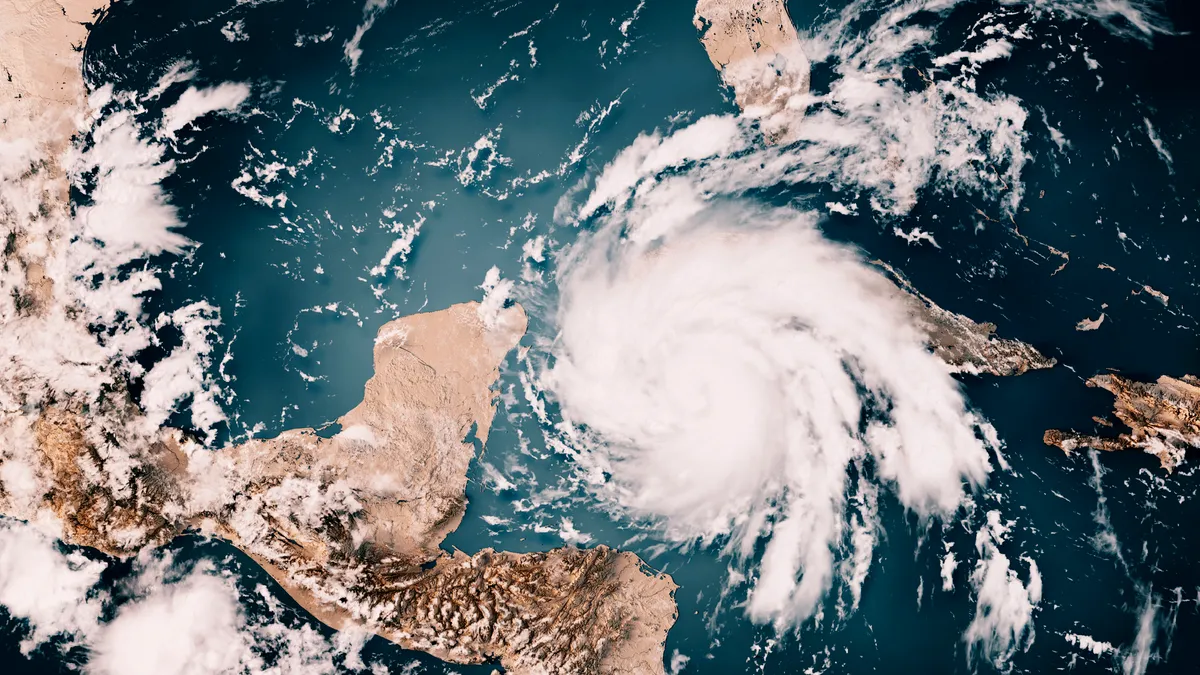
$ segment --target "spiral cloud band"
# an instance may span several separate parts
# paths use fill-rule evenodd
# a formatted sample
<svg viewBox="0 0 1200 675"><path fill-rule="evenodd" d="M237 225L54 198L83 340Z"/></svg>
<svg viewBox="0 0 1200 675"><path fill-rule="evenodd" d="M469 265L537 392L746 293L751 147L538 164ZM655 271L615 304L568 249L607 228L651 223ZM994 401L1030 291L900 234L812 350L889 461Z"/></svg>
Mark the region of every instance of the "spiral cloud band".
<svg viewBox="0 0 1200 675"><path fill-rule="evenodd" d="M889 486L904 506L924 518L956 512L970 486L982 485L990 469L986 424L967 409L959 387L910 321L892 286L851 250L822 238L811 215L786 210L766 211L735 202L709 207L681 221L646 204L629 223L616 216L571 251L560 269L559 335L542 384L561 405L564 418L586 430L575 443L581 461L616 507L659 524L668 538L680 542L724 540L744 560L763 547L747 610L754 619L786 627L814 615L839 575L850 585L855 598L869 565L876 527L872 496L876 483ZM648 241L636 234L649 221L658 236ZM870 484L851 500L854 475Z"/></svg>

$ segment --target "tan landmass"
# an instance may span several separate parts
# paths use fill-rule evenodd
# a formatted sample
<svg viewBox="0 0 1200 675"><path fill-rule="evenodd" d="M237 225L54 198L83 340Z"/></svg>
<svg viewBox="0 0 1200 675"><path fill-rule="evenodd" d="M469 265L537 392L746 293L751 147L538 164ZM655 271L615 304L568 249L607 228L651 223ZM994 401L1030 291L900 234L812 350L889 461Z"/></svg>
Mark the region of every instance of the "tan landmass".
<svg viewBox="0 0 1200 675"><path fill-rule="evenodd" d="M464 440L473 428L481 443L487 439L494 410L492 387L501 361L525 332L525 312L518 306L506 309L486 328L475 302L395 320L381 328L375 347L375 375L368 381L362 403L338 420L342 430L328 439L307 428L211 453L170 430L141 454L124 484L80 428L85 416L51 408L41 415L37 427L40 471L50 479L40 504L62 519L64 539L123 557L194 527L230 541L260 563L306 609L331 627L363 626L402 645L457 663L501 662L510 673L662 673L663 643L676 615L671 578L647 571L636 556L602 547L586 550L570 548L520 555L487 550L473 556L445 554L438 546L459 523L465 510L466 472L476 449ZM0 504L9 515L25 515L1 493Z"/></svg>
<svg viewBox="0 0 1200 675"><path fill-rule="evenodd" d="M81 72L81 52L88 33L87 24L93 22L110 4L110 0L0 0L0 55L0 100L30 99L24 107L30 117L40 117L46 113L64 112L61 138L65 147L75 129L68 125L80 107L85 92Z"/></svg>
<svg viewBox="0 0 1200 675"><path fill-rule="evenodd" d="M788 13L786 0L697 0L694 22L711 62L721 72L724 82L734 89L738 106L748 115L759 119L769 142L787 142L804 115L803 96L809 92L809 63L802 50L797 32ZM1029 370L1052 367L1055 362L1024 342L994 337L996 326L947 311L919 292L891 266L875 261L890 273L917 323L924 328L934 352L957 372L1017 375ZM1051 249L1056 254L1068 260L1067 253Z"/></svg>
<svg viewBox="0 0 1200 675"><path fill-rule="evenodd" d="M362 403L338 420L341 430L328 438L306 428L212 452L170 430L142 452L124 480L83 433L85 415L54 409L43 412L37 426L38 469L49 487L29 514L0 492L4 514L30 518L43 508L62 519L63 539L123 557L194 528L224 539L246 552L310 613L333 627L361 626L404 646L462 665L498 661L511 673L663 673L663 644L676 615L671 578L648 570L636 556L603 547L585 550L568 547L542 553L516 554L486 550L471 556L438 548L465 513L466 473L476 448L464 439L472 432L485 443L494 411L492 386L502 360L525 332L526 317L519 305L503 310L494 324L482 322L475 302L403 318L382 326L375 344L375 375L368 381Z"/></svg>
<svg viewBox="0 0 1200 675"><path fill-rule="evenodd" d="M47 276L48 257L53 254L44 243L62 237L56 225L63 221L68 209L68 180L58 160L69 144L83 113L84 87L81 71L81 54L88 30L84 23L92 21L110 5L110 0L0 0L0 139L0 152L14 157L29 151L5 145L41 144L34 152L45 161L29 169L35 175L38 189L27 202L14 204L10 194L0 206L0 224L7 233L5 257L21 267L26 281L21 301L24 309L35 311L51 302L52 282ZM12 180L7 171L0 170L0 180ZM32 210L32 217L22 217Z"/></svg>
<svg viewBox="0 0 1200 675"><path fill-rule="evenodd" d="M1070 431L1049 430L1044 433L1044 442L1070 453L1081 448L1111 451L1138 449L1158 457L1163 468L1170 472L1183 461L1188 448L1200 447L1200 378L1188 375L1178 379L1163 375L1154 383L1139 382L1114 374L1103 374L1087 379L1087 386L1105 389L1115 396L1114 415L1132 431L1114 437L1103 437ZM1103 426L1112 426L1110 422L1097 420Z"/></svg>
<svg viewBox="0 0 1200 675"><path fill-rule="evenodd" d="M1050 245L1044 244L1050 253L1062 258L1064 262L1052 272L1051 277L1062 271L1070 262L1069 252L1062 251Z"/></svg>
<svg viewBox="0 0 1200 675"><path fill-rule="evenodd" d="M798 98L809 94L810 67L787 9L786 0L698 0L693 21L711 61L720 72L725 83L733 88L738 106L748 115L758 119L770 140L787 142L805 107Z"/></svg>
<svg viewBox="0 0 1200 675"><path fill-rule="evenodd" d="M1019 375L1031 370L1050 368L1057 364L1054 359L1045 356L1029 344L1017 340L1000 338L994 335L997 327L991 323L979 323L965 316L946 310L915 289L903 275L886 263L877 260L873 263L888 271L897 286L898 292L903 295L916 323L925 330L933 352L957 372L1003 376Z"/></svg>
<svg viewBox="0 0 1200 675"><path fill-rule="evenodd" d="M1093 331L1098 329L1102 324L1106 318L1106 314L1102 312L1098 318L1094 320L1089 318L1078 321L1075 327L1077 331Z"/></svg>
<svg viewBox="0 0 1200 675"><path fill-rule="evenodd" d="M86 121L80 54L90 20L108 4L102 0L0 0L0 227L5 239L0 278L0 314L5 338L0 343L0 513L56 531L64 540L124 558L195 528L228 540L254 558L312 615L335 628L359 625L402 645L457 663L499 662L511 673L663 673L663 643L676 615L671 578L648 570L635 555L602 547L519 554L486 550L473 555L444 553L439 545L464 517L467 468L475 453L469 434L486 443L494 410L493 386L500 363L525 331L525 311L515 305L484 325L474 303L396 320L382 327L375 345L375 369L361 404L340 419L341 431L327 438L307 428L217 451L206 450L177 430L144 428L144 417L126 391L126 373L115 372L61 283L72 231L68 180L60 159Z"/></svg>
<svg viewBox="0 0 1200 675"><path fill-rule="evenodd" d="M375 369L361 404L338 420L341 432L324 439L312 430L292 430L272 440L253 441L212 455L192 453L183 488L192 498L193 521L252 555L308 610L331 626L363 625L405 647L421 650L455 663L501 662L510 673L615 673L662 672L663 644L675 616L672 580L646 571L636 556L602 547L588 550L569 548L523 555L490 551L449 556L438 546L457 527L465 511L466 473L476 448L463 440L470 432L486 443L494 410L492 384L498 376L498 365L525 332L526 317L519 305L503 310L492 328L481 321L476 302L395 320L381 328L375 347Z"/></svg>
<svg viewBox="0 0 1200 675"><path fill-rule="evenodd" d="M1143 285L1141 289L1136 289L1130 293L1133 295L1137 295L1143 292L1149 294L1166 307L1169 303L1169 296L1163 292L1159 291L1148 285Z"/></svg>

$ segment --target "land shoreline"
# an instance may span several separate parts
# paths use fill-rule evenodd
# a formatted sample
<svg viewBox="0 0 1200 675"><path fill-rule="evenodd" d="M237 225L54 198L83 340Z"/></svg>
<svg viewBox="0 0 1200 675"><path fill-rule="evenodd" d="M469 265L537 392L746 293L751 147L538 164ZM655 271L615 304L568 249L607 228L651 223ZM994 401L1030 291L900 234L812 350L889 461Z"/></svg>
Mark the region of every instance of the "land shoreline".
<svg viewBox="0 0 1200 675"><path fill-rule="evenodd" d="M520 554L484 550L472 556L442 551L439 544L459 525L466 509L466 474L476 448L464 440L472 428L485 444L495 410L494 386L500 364L525 333L525 311L517 304L484 322L476 302L398 319L381 327L375 348L375 370L360 405L341 418L342 432L329 439L305 428L219 450L207 449L178 430L163 428L142 435L105 436L105 424L124 429L142 413L119 385L124 375L108 373L116 387L101 394L62 390L40 372L19 372L22 382L0 382L0 515L35 523L67 542L126 558L194 529L227 540L249 555L315 618L337 629L356 626L455 664L499 663L514 675L556 672L611 674L664 673L664 640L676 617L673 580L648 568L636 555L602 546ZM8 168L0 160L0 178L14 187L0 191L0 226L6 234L4 283L15 299L4 315L28 334L44 336L65 328L86 336L90 328L70 315L70 293L54 284L52 270L75 236L64 156L88 120L82 60L90 25L104 16L109 0L0 0L0 150L14 148Z"/></svg>

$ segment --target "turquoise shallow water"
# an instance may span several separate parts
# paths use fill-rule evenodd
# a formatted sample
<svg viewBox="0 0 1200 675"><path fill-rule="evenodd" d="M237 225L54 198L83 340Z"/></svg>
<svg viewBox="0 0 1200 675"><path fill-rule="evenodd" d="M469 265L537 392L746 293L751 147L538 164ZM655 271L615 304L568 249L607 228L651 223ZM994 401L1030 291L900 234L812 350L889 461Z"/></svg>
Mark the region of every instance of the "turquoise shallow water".
<svg viewBox="0 0 1200 675"><path fill-rule="evenodd" d="M585 3L401 3L381 14L362 40L363 57L351 77L342 46L363 18L358 2L119 3L95 29L85 58L89 81L145 92L175 60L197 63L198 83L250 82L257 115L209 120L175 149L184 159L166 186L198 245L153 301L164 308L203 298L220 307L234 393L222 441L329 422L356 404L370 372L373 333L392 317L478 298L489 267L519 279L521 244L539 233L566 245L574 230L552 226L559 199L646 131L675 128L704 115L735 110L699 43L688 1ZM1188 638L1198 634L1194 478L1190 469L1165 478L1150 457L1133 454L1104 457L1107 507L1130 568L1094 550L1096 494L1087 457L1068 459L1040 443L1045 428L1090 428L1089 417L1108 412L1108 395L1082 387L1084 377L1111 367L1141 378L1200 371L1195 334L1197 186L1195 93L1180 84L1180 67L1194 61L1198 42L1190 35L1158 36L1150 46L1081 20L1038 23L1039 39L980 71L980 89L1017 95L1030 114L1020 233L1071 253L1067 268L1051 276L1061 261L1029 248L1001 226L976 230L976 210L994 208L983 197L927 192L900 224L933 230L942 248L913 247L891 234L894 223L865 215L829 217L822 230L904 270L917 287L947 308L998 323L1001 334L1026 340L1060 359L1062 367L1013 379L964 378L968 399L998 428L1012 472L994 475L989 486L1022 524L1011 545L1037 559L1046 596L1035 613L1036 640L1011 663L1017 672L1121 670L1113 656L1092 657L1067 644L1063 634L1077 631L1121 646L1133 642L1142 594L1150 587L1175 619L1147 673L1194 672ZM519 393L516 361L510 359L499 388L506 393L486 451L471 470L467 518L446 547L538 550L563 545L556 518L567 517L594 542L626 547L676 578L680 613L666 649L689 657L688 673L950 673L971 671L961 635L976 608L967 586L936 594L941 537L969 551L974 531L925 529L888 498L880 506L884 538L858 611L843 622L826 622L783 637L743 619L736 595L719 603L728 563L713 550L669 551L631 524L616 522L580 494L562 495L550 509L522 511L523 486L505 489L487 472L518 458L544 479L570 472L569 461L540 447L540 433ZM230 187L241 173L277 160L298 169L261 188L288 196L282 208L257 205ZM272 583L226 545L187 538L174 545L184 557L209 557L242 575L246 586ZM401 277L369 275L395 238L386 224L423 219ZM49 649L27 660L15 651L20 627L9 621L0 654L6 672L65 672L71 667ZM808 208L839 198L825 185L758 189L751 199ZM944 44L956 44L994 4L974 1L933 22ZM366 654L395 668L416 660L426 672L490 672L491 668L448 667L374 639ZM838 3L789 3L800 28L828 20ZM1170 170L1146 140L1143 120L1150 117L1175 158ZM1175 1L1164 8L1181 33L1196 25L1189 5ZM1081 45L1103 66L1093 73L1079 57L1048 70L1048 64ZM1110 303L1103 331L1076 332L1075 321L1098 315L1100 302ZM1072 144L1062 155L1039 120L1043 110ZM1170 295L1169 309L1128 292L1145 283ZM240 19L249 41L228 42L219 28ZM508 72L516 75L479 104L477 99ZM468 160L469 149L490 135L495 144ZM544 170L556 175L533 185L512 186ZM831 74L819 64L812 77L818 90ZM552 331L535 315L532 334ZM490 525L481 516L510 519L505 527ZM331 31L332 40L296 46ZM334 125L343 108L355 115Z"/></svg>

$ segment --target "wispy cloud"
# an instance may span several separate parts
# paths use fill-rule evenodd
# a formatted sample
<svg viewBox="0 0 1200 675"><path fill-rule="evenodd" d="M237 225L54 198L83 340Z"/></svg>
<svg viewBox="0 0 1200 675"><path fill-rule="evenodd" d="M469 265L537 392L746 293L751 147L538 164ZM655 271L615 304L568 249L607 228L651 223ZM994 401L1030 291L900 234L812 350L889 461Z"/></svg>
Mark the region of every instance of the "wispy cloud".
<svg viewBox="0 0 1200 675"><path fill-rule="evenodd" d="M344 45L344 58L349 65L351 77L355 74L363 53L361 42L366 33L372 28L378 16L391 6L393 0L366 0L363 10L363 19L351 38Z"/></svg>

